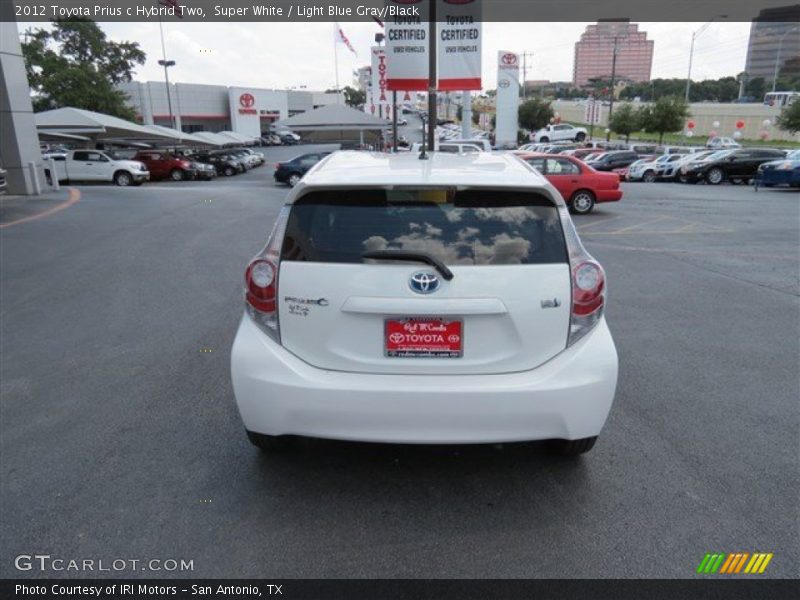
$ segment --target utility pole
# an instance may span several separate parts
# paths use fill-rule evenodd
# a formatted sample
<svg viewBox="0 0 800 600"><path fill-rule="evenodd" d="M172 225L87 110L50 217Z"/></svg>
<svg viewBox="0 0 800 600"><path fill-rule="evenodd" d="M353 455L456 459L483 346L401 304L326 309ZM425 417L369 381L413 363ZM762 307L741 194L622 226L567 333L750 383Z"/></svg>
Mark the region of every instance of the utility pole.
<svg viewBox="0 0 800 600"><path fill-rule="evenodd" d="M520 54L522 54L523 63L522 72L522 78L523 102L527 96L527 88L526 84L528 67L527 66L527 57L529 56L534 57L534 52L524 51Z"/></svg>

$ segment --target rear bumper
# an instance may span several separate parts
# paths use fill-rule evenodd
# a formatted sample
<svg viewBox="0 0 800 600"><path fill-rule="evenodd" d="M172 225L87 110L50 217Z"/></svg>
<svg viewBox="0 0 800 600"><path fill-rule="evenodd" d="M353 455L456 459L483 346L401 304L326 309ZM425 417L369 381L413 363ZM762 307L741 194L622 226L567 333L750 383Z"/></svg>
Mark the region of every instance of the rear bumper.
<svg viewBox="0 0 800 600"><path fill-rule="evenodd" d="M623 194L622 190L616 189L618 190L597 190L596 195L596 202L609 202L618 201L622 199Z"/></svg>
<svg viewBox="0 0 800 600"><path fill-rule="evenodd" d="M247 430L273 435L291 434L322 438L395 443L490 443L547 439L577 439L598 435L604 425L614 397L617 378L617 353L604 319L588 336L543 365L531 371L493 375L381 375L328 371L311 366L272 341L245 315L240 324L232 350L231 363L232 381L238 407Z"/></svg>

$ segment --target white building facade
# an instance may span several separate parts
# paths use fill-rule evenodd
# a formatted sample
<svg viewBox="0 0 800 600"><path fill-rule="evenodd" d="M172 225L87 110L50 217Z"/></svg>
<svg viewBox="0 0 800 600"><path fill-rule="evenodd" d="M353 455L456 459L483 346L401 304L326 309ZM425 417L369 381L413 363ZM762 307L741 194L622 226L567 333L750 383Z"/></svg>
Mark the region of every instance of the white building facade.
<svg viewBox="0 0 800 600"><path fill-rule="evenodd" d="M129 104L143 123L170 126L170 102L173 116L172 126L187 133L202 131L216 132L230 130L250 136L259 136L266 132L274 121L330 104L344 103L343 94L295 90L274 90L252 87L233 87L201 84L179 83L169 85L169 103L167 97L167 85L162 81L130 82L119 84L118 89L127 95Z"/></svg>

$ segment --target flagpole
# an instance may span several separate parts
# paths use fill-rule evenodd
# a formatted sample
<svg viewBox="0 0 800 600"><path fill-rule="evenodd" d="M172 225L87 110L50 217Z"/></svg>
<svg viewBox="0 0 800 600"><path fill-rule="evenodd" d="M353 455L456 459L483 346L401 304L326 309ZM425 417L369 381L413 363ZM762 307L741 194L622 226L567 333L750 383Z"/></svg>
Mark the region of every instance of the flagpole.
<svg viewBox="0 0 800 600"><path fill-rule="evenodd" d="M337 50L338 42L337 38L339 35L338 24L334 23L335 32L334 39L334 49L335 71L335 84L337 96L337 103L339 102L340 96L339 80L338 63L338 48Z"/></svg>

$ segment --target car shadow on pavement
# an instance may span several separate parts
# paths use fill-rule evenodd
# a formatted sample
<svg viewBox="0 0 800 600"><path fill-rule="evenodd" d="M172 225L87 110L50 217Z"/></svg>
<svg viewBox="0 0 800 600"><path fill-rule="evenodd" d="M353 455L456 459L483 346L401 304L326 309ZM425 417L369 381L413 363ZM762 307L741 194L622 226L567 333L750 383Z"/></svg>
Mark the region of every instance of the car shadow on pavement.
<svg viewBox="0 0 800 600"><path fill-rule="evenodd" d="M420 484L434 487L448 482L467 486L471 480L483 482L480 487L509 478L541 478L540 484L579 485L586 473L588 457L568 458L551 453L548 442L528 442L497 444L438 445L362 443L306 438L294 438L287 449L267 454L256 452L256 464L264 479L272 485L284 479L301 480L307 478L326 479L331 491L345 489L353 485L365 490L373 486Z"/></svg>

